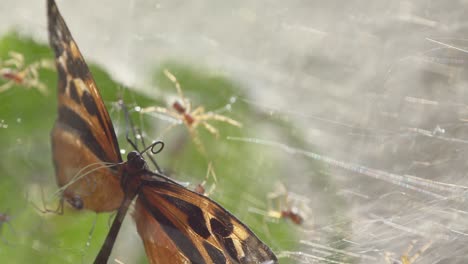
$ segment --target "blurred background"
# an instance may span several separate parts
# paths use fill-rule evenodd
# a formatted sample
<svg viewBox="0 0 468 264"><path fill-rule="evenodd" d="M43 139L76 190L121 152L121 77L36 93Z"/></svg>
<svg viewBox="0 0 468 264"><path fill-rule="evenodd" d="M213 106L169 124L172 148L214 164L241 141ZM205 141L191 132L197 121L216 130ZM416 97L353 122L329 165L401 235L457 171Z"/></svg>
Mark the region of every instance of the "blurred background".
<svg viewBox="0 0 468 264"><path fill-rule="evenodd" d="M237 1L233 3L206 0L188 1L129 0L125 1L62 1L57 4L92 71L111 115L124 153L130 150L124 139L126 124L117 101L122 98L131 111L134 124L147 142L158 139L166 141L166 149L156 157L165 171L192 188L204 182L211 198L219 202L245 223L273 249L283 263L467 263L468 230L465 218L468 213L466 165L468 145L467 43L468 25L465 20L468 2L406 1ZM47 42L45 1L0 1L0 52L3 68L13 67L6 61L19 57L12 50L24 57L24 66L41 65L36 83L18 83L4 77L0 84L0 259L9 263L91 263L102 244L113 215L74 211L66 206L64 215L43 214L34 207L54 207L58 203L49 136L56 114L56 74L41 63L53 58ZM171 110L171 104L179 98L174 83L162 72L168 69L178 80L186 97L194 107L204 105L205 111L223 115L242 123L240 127L221 121L207 120L220 133L218 138L201 124L194 132L177 119L162 113L140 110L158 106ZM125 263L146 263L144 250L131 218L127 217L112 258Z"/></svg>

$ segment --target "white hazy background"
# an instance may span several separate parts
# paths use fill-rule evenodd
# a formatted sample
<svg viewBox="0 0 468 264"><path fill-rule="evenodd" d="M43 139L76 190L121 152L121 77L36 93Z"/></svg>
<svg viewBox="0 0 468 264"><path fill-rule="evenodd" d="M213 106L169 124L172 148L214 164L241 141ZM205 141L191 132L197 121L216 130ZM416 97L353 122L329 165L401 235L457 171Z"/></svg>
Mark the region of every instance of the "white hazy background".
<svg viewBox="0 0 468 264"><path fill-rule="evenodd" d="M57 3L85 57L105 67L117 80L150 93L149 77L155 66L169 58L196 65L241 82L250 98L241 98L257 109L288 122L306 136L307 146L280 145L257 141L248 144L265 144L265 151L276 151L285 159L285 171L296 167L294 156L301 156L308 160L321 159L330 165L321 172L290 173L282 180L290 192L310 199L308 218L304 226L298 227L303 237L301 252L278 252L282 255L304 263L324 262L341 263L322 259L332 254L342 254L355 263L401 263L403 255L414 245L408 257L421 253L415 263L468 263L468 203L467 199L468 101L467 77L468 55L468 1L245 1L187 0L168 1L138 0L66 1L62 0ZM47 40L45 1L0 0L0 34L14 29L43 43ZM343 206L337 217L346 223L339 223L320 211L327 203L322 192L305 183L318 175L332 182L332 191L342 199ZM336 232L335 225L346 226L338 241L321 240ZM260 132L252 131L252 137L264 140L271 139Z"/></svg>

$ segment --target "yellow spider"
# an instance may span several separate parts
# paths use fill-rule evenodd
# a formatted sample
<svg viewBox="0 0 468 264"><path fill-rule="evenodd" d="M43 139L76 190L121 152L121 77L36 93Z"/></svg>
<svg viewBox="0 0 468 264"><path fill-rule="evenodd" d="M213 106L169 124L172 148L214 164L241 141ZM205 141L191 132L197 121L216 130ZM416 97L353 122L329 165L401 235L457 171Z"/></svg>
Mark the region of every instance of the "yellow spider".
<svg viewBox="0 0 468 264"><path fill-rule="evenodd" d="M396 255L392 253L387 253L385 258L387 263L390 264L414 264L419 257L432 245L432 241L430 241L422 246L413 256L409 256L409 255L413 249L415 244L417 243L417 240L413 240L407 248L405 252L400 258L399 260L395 260L392 256Z"/></svg>
<svg viewBox="0 0 468 264"><path fill-rule="evenodd" d="M39 80L39 69L43 68L55 70L54 62L50 60L43 59L32 63L28 65L25 64L24 57L22 54L13 51L9 51L9 59L4 61L0 60L0 78L5 80L6 82L0 86L0 93L5 91L9 89L14 85L20 85L26 88L37 88L42 94L47 94L47 89L46 85Z"/></svg>
<svg viewBox="0 0 468 264"><path fill-rule="evenodd" d="M195 186L194 191L198 193L206 196L210 196L214 191L216 187L217 179L212 162L209 162L207 172L205 178L202 182ZM213 181L207 191L206 186L206 185L209 180L210 177L213 178Z"/></svg>
<svg viewBox="0 0 468 264"><path fill-rule="evenodd" d="M293 193L289 192L284 184L280 182L276 182L275 187L275 191L267 194L268 206L269 210L267 215L270 217L280 219L280 218L287 219L289 218L293 223L297 225L301 225L304 221L304 213L306 212L300 210L297 203L299 202L307 202L307 200L303 200L303 197L294 197L298 199L291 199L291 195L295 196Z"/></svg>
<svg viewBox="0 0 468 264"><path fill-rule="evenodd" d="M201 153L205 153L203 146L199 138L196 130L199 125L201 125L209 132L217 138L219 137L219 131L207 122L212 120L224 122L237 127L242 127L241 123L228 117L210 112L205 112L204 106L199 106L192 110L191 102L183 94L181 86L174 75L165 69L164 72L165 76L172 82L173 82L177 91L179 99L172 104L171 108L167 108L155 106L147 107L141 109L140 113L147 113L154 112L166 115L181 122L173 124L164 130L162 134L163 134L175 126L183 122L188 129L194 142Z"/></svg>

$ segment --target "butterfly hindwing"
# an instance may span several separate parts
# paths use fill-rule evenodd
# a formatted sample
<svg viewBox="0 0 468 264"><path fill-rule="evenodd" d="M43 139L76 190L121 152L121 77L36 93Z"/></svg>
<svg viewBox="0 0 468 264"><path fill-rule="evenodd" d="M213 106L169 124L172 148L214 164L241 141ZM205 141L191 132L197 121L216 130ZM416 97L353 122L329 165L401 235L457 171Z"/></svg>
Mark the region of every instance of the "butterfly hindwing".
<svg viewBox="0 0 468 264"><path fill-rule="evenodd" d="M134 216L138 231L144 242L146 251L148 255L152 254L151 263L164 263L168 256L177 259L179 263L276 263L277 259L268 247L247 227L231 214L211 199L173 183L161 181L144 183L137 200Z"/></svg>
<svg viewBox="0 0 468 264"><path fill-rule="evenodd" d="M58 75L58 116L51 134L52 142L53 157L58 185L65 188L63 192L64 198L76 207L78 203L84 208L98 212L115 210L120 204L123 198L123 193L120 187L120 173L116 167L98 169L91 173L77 180L77 177L91 170L79 171L89 165L96 167L104 162L116 164L122 161L120 154L116 137L111 120L87 65L83 58L54 1L48 0L48 18L49 40L55 54L55 58ZM79 199L80 203L70 202Z"/></svg>

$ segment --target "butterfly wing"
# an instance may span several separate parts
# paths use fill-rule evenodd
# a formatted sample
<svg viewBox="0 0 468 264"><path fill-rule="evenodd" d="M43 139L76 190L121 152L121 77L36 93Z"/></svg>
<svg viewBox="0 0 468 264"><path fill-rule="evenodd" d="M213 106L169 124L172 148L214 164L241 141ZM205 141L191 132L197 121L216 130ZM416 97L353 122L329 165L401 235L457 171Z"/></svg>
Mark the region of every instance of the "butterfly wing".
<svg viewBox="0 0 468 264"><path fill-rule="evenodd" d="M212 263L277 263L277 259L273 252L246 226L218 204L210 199L174 183L158 181L145 182L139 194L133 216L136 222L138 232L143 240L149 261L154 264L159 263Z"/></svg>
<svg viewBox="0 0 468 264"><path fill-rule="evenodd" d="M84 208L98 212L115 210L120 204L123 198L123 193L120 186L120 169L116 167L95 169L105 162L114 164L122 161L112 123L93 78L54 1L48 0L48 27L50 44L54 51L58 78L58 116L51 134L53 157L58 185L64 188L63 194L65 199L78 209ZM84 175L92 169L96 170L79 179L78 175Z"/></svg>

